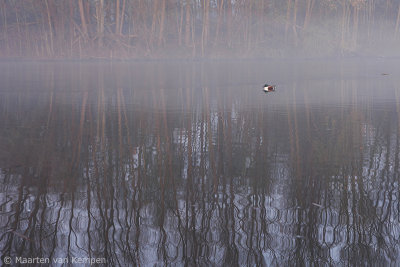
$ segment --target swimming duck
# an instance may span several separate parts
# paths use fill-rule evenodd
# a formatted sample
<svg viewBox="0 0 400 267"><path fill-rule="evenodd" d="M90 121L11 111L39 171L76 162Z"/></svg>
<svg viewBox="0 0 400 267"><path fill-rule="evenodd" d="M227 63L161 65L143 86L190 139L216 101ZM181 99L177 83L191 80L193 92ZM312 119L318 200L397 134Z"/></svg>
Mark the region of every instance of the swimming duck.
<svg viewBox="0 0 400 267"><path fill-rule="evenodd" d="M275 85L271 85L265 84L263 88L264 93L265 92L268 92L275 91L275 87L276 87Z"/></svg>

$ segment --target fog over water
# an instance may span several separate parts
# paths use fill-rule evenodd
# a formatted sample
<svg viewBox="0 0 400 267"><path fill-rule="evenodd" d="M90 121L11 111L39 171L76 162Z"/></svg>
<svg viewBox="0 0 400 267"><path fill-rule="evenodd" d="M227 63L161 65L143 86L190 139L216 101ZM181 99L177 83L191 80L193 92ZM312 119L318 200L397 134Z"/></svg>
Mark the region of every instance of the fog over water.
<svg viewBox="0 0 400 267"><path fill-rule="evenodd" d="M102 266L400 266L400 48L400 0L67 0L3 0L0 4L0 250L2 265L38 265L42 259L49 266L71 266L96 262ZM263 92L264 84L272 85L275 91Z"/></svg>
<svg viewBox="0 0 400 267"><path fill-rule="evenodd" d="M17 257L41 257L50 259L80 257L106 259L108 266L198 265L202 266L253 265L263 266L342 265L396 265L400 262L399 179L400 79L397 59L376 58L371 59L323 60L220 61L211 62L165 61L125 63L73 62L4 62L0 63L0 240L2 259L9 256L14 264ZM263 93L262 86L266 82L276 85L276 92Z"/></svg>
<svg viewBox="0 0 400 267"><path fill-rule="evenodd" d="M46 1L26 0L15 1L4 0L0 8L0 58L71 59L114 59L125 60L130 59L181 58L188 59L197 58L294 58L399 56L400 34L400 2L396 0L206 0L117 0L113 1L97 0Z"/></svg>

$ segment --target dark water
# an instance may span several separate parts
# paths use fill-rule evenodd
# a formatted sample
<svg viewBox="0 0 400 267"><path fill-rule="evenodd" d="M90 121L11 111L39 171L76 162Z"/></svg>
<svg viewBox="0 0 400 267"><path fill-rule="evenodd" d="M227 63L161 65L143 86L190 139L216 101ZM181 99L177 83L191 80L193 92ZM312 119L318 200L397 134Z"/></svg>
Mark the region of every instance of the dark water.
<svg viewBox="0 0 400 267"><path fill-rule="evenodd" d="M396 265L400 264L400 204L399 200L400 148L399 132L400 128L400 61L379 59L335 62L310 62L140 63L131 64L67 63L0 63L0 235L1 257L10 256L14 265L17 257L50 259L66 259L71 266L73 257L105 259L108 266L196 266L261 266ZM265 94L260 87L267 81L278 85L276 92Z"/></svg>

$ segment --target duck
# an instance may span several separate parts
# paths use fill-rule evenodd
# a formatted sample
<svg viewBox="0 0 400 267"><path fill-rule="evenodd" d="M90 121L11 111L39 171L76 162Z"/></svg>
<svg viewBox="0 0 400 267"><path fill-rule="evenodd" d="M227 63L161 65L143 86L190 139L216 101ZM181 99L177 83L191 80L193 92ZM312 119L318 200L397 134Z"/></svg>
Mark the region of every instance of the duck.
<svg viewBox="0 0 400 267"><path fill-rule="evenodd" d="M277 86L273 85L265 84L263 88L264 93L265 92L268 92L275 91L275 87Z"/></svg>

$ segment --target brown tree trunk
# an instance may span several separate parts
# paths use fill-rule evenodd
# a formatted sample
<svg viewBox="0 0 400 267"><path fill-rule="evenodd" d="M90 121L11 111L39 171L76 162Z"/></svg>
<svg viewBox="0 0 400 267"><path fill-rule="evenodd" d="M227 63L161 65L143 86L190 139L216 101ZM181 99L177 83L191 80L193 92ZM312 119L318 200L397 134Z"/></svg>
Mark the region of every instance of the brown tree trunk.
<svg viewBox="0 0 400 267"><path fill-rule="evenodd" d="M150 35L150 46L153 47L154 38L156 30L157 23L158 9L158 1L160 0L153 0L153 14L151 30Z"/></svg>
<svg viewBox="0 0 400 267"><path fill-rule="evenodd" d="M207 0L203 0L203 19L202 36L201 43L202 55L206 54L205 53L205 47L206 47L208 43L209 25L209 1Z"/></svg>
<svg viewBox="0 0 400 267"><path fill-rule="evenodd" d="M311 19L313 7L314 5L314 0L307 0L306 5L306 11L303 27L304 30L306 30L309 24L310 19Z"/></svg>
<svg viewBox="0 0 400 267"><path fill-rule="evenodd" d="M223 12L224 0L219 0L218 2L217 0L218 16L216 28L214 42L215 45L217 45L218 41L218 39L220 32L221 23L223 15L222 10Z"/></svg>
<svg viewBox="0 0 400 267"><path fill-rule="evenodd" d="M232 8L232 4L231 0L229 0L225 3L227 3L227 37L228 47L232 47L233 39L232 41L233 35L232 31L233 25Z"/></svg>
<svg viewBox="0 0 400 267"><path fill-rule="evenodd" d="M19 49L18 54L21 55L22 55L22 39L20 27L19 17L17 8L15 8L15 12L17 27L18 37Z"/></svg>
<svg viewBox="0 0 400 267"><path fill-rule="evenodd" d="M96 7L97 23L97 27L98 45L100 47L102 47L103 43L104 29L104 0L99 0L99 1Z"/></svg>
<svg viewBox="0 0 400 267"><path fill-rule="evenodd" d="M293 0L287 0L287 4L286 17L285 34L285 41L286 45L288 41L288 32L290 24L291 10L291 1Z"/></svg>
<svg viewBox="0 0 400 267"><path fill-rule="evenodd" d="M254 2L250 2L248 3L247 12L247 20L245 30L245 39L244 37L246 47L246 51L248 52L251 50L252 40L253 36L252 35L253 28L252 25L252 21L255 15L254 13L253 15L253 6Z"/></svg>
<svg viewBox="0 0 400 267"><path fill-rule="evenodd" d="M394 35L396 38L398 33L400 21L400 2L399 4L397 14L396 22L395 26L395 30Z"/></svg>
<svg viewBox="0 0 400 267"><path fill-rule="evenodd" d="M185 26L185 45L188 46L189 46L190 41L191 37L191 15L190 4L190 0L186 0L186 13L185 17L186 21Z"/></svg>
<svg viewBox="0 0 400 267"><path fill-rule="evenodd" d="M357 45L358 33L359 15L359 10L358 6L353 6L353 31L352 38L353 36L352 45L353 50L356 49Z"/></svg>
<svg viewBox="0 0 400 267"><path fill-rule="evenodd" d="M178 43L179 47L182 46L182 39L183 23L184 11L183 6L184 8L183 3L180 3L179 6L180 6L179 17L177 17L178 22L179 20L178 27Z"/></svg>
<svg viewBox="0 0 400 267"><path fill-rule="evenodd" d="M82 26L82 31L84 36L83 36L86 40L87 36L87 26L85 17L85 13L83 3L82 1L84 0L79 0L78 2L80 15Z"/></svg>
<svg viewBox="0 0 400 267"><path fill-rule="evenodd" d="M74 30L73 15L74 11L73 0L70 0L69 3L69 33L70 51L71 54L72 50L72 45L74 37Z"/></svg>
<svg viewBox="0 0 400 267"><path fill-rule="evenodd" d="M343 52L346 46L346 38L348 30L348 13L347 0L342 0L342 10L341 35L341 41L340 48L343 54Z"/></svg>
<svg viewBox="0 0 400 267"><path fill-rule="evenodd" d="M120 20L119 30L119 34L122 35L122 31L123 27L125 14L126 0L123 0L122 9L120 17L121 17Z"/></svg>
<svg viewBox="0 0 400 267"><path fill-rule="evenodd" d="M260 5L258 9L259 9L257 18L255 18L259 21L257 31L257 43L258 43L264 38L264 34L265 18L266 14L265 13L266 5L265 1L261 1L259 5Z"/></svg>
<svg viewBox="0 0 400 267"><path fill-rule="evenodd" d="M45 0L47 15L49 31L50 39L50 47L51 55L53 55L54 51L53 34L53 29L51 21L50 13L49 9L48 0Z"/></svg>
<svg viewBox="0 0 400 267"><path fill-rule="evenodd" d="M9 53L9 47L8 32L7 15L6 9L6 5L5 0L2 5L2 8L4 20L3 29L4 35L6 46L6 55L10 54Z"/></svg>
<svg viewBox="0 0 400 267"><path fill-rule="evenodd" d="M294 0L294 4L293 17L293 23L292 27L293 27L294 38L294 42L296 47L298 46L298 41L297 24L297 12L298 4L298 0Z"/></svg>
<svg viewBox="0 0 400 267"><path fill-rule="evenodd" d="M118 0L116 0L115 13L116 13L115 18L115 33L117 34L119 33L119 29L120 15L120 1Z"/></svg>
<svg viewBox="0 0 400 267"><path fill-rule="evenodd" d="M166 0L161 0L161 7L160 22L159 29L158 42L158 46L160 47L163 41L164 37L164 26L165 22L166 4Z"/></svg>

